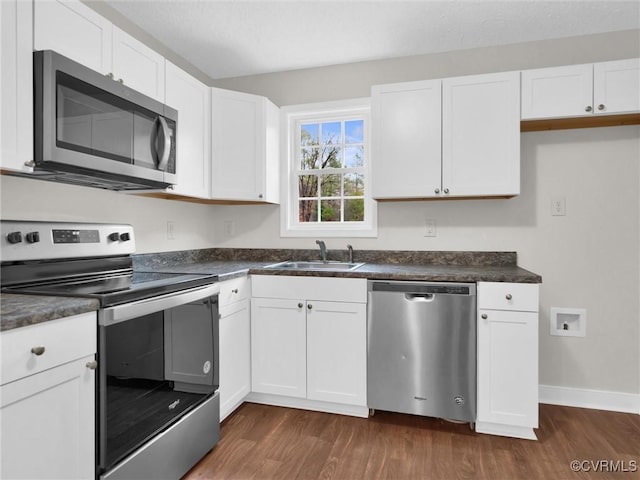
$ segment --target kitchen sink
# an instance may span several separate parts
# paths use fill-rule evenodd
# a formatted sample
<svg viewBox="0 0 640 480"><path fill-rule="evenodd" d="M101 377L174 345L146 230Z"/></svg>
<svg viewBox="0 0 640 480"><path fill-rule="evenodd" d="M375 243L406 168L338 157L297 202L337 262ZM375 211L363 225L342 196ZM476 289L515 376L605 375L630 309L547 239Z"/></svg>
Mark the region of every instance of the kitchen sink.
<svg viewBox="0 0 640 480"><path fill-rule="evenodd" d="M286 261L266 266L263 268L270 269L301 270L332 271L352 271L364 265L364 263L357 263L334 261Z"/></svg>

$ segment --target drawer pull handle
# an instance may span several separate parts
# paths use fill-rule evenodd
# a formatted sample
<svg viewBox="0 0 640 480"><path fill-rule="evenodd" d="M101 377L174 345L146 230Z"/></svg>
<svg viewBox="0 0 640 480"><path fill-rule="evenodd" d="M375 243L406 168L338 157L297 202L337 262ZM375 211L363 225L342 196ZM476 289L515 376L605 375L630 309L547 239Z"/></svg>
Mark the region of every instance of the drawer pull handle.
<svg viewBox="0 0 640 480"><path fill-rule="evenodd" d="M506 294L506 297L504 297L508 300L512 300L512 295L510 294Z"/></svg>
<svg viewBox="0 0 640 480"><path fill-rule="evenodd" d="M43 346L37 346L31 348L31 353L37 356L38 356L42 355L45 351L45 347Z"/></svg>
<svg viewBox="0 0 640 480"><path fill-rule="evenodd" d="M484 320L486 320L488 317L488 315L486 314L481 314L481 318Z"/></svg>
<svg viewBox="0 0 640 480"><path fill-rule="evenodd" d="M238 294L239 290L236 288L237 289L233 289L232 291L233 292L231 293Z"/></svg>
<svg viewBox="0 0 640 480"><path fill-rule="evenodd" d="M96 370L98 365L97 361L93 360L95 361L90 361L86 363L86 367L92 370Z"/></svg>

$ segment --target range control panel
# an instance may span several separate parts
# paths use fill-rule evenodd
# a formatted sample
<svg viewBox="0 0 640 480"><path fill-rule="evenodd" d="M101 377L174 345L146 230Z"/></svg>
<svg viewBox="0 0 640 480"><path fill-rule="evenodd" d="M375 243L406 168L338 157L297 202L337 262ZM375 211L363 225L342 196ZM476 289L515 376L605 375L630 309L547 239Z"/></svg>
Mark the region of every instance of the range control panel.
<svg viewBox="0 0 640 480"><path fill-rule="evenodd" d="M135 246L133 229L132 225L116 224L79 223L24 221L15 221L3 220L0 224L0 259L4 262L67 258L93 257L123 255L135 253Z"/></svg>

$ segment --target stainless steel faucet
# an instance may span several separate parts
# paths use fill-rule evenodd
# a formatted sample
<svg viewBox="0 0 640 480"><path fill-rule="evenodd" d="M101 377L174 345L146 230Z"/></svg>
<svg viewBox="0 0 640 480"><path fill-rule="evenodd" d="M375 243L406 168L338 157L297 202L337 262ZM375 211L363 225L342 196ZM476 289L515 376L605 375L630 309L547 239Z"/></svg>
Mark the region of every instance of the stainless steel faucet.
<svg viewBox="0 0 640 480"><path fill-rule="evenodd" d="M320 248L321 257L323 261L327 261L327 249L324 241L320 240L316 240L316 244L318 244Z"/></svg>
<svg viewBox="0 0 640 480"><path fill-rule="evenodd" d="M347 245L348 255L348 259L349 263L353 263L353 249L352 245L348 244Z"/></svg>

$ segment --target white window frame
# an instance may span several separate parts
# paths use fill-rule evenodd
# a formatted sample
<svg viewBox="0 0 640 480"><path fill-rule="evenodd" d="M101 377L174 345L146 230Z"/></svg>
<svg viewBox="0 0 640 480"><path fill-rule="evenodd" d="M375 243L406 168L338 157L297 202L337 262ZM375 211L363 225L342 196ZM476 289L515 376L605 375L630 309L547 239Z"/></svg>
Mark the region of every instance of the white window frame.
<svg viewBox="0 0 640 480"><path fill-rule="evenodd" d="M377 237L377 203L371 198L370 98L360 98L347 100L287 106L281 108L282 141L280 150L286 153L286 158L281 163L281 197L281 237ZM297 154L299 149L298 124L306 121L323 122L356 115L364 120L364 148L365 152L364 187L365 218L363 222L318 222L302 223L298 221L297 211L298 199Z"/></svg>

